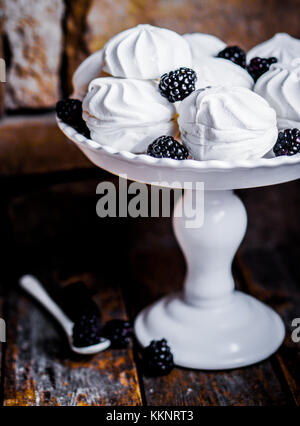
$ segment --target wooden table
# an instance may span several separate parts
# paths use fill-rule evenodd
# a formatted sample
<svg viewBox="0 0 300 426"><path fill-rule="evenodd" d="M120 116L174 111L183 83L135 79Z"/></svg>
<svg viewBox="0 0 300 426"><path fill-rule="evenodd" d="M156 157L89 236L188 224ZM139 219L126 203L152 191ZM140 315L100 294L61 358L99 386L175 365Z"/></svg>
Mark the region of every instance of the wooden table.
<svg viewBox="0 0 300 426"><path fill-rule="evenodd" d="M16 288L17 277L26 272L34 273L40 270L65 283L81 279L96 290L96 299L102 309L104 321L111 318L133 318L143 307L171 290L181 288L185 269L184 260L172 234L169 218L122 218L100 219L95 215L96 196L95 189L98 182L106 178L117 183L117 179L103 172L93 169L89 171L39 177L1 180L1 193L4 200L1 211L3 272L1 285L0 316L7 321L7 343L2 345L0 398L3 405L181 405L245 405L280 406L300 404L300 346L291 340L291 320L300 316L300 218L300 186L298 182L272 187L238 192L248 208L249 226L246 238L234 263L234 270L238 286L273 307L284 319L287 329L286 341L277 354L265 361L250 367L227 371L196 371L177 368L167 377L149 378L143 374L138 355L138 348L134 345L127 350L108 350L91 358L80 358L71 354L59 329L43 311Z"/></svg>

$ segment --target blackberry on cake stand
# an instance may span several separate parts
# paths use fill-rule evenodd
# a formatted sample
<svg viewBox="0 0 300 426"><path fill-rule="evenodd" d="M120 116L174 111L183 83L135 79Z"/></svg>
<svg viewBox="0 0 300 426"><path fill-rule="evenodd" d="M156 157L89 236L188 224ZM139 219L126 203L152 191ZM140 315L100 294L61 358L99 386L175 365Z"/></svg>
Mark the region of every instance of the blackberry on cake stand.
<svg viewBox="0 0 300 426"><path fill-rule="evenodd" d="M200 369L230 369L249 365L265 359L276 351L284 339L285 331L283 322L276 312L253 297L234 289L235 285L231 270L232 260L245 234L247 223L247 214L242 202L232 190L242 188L251 188L282 183L300 178L300 153L291 157L286 156L244 161L201 161L187 160L179 161L167 158L156 158L146 155L137 155L126 151L119 152L109 146L101 145L82 136L71 127L58 120L59 127L82 151L94 164L117 175L127 175L128 179L151 184L163 182L162 186L183 188L188 183L193 183L193 189L186 189L184 195L176 205L173 221L174 232L186 258L187 272L182 292L170 295L145 308L137 317L135 323L135 335L144 348L153 340L166 339L174 355L175 365ZM203 194L195 185L201 181L204 185L204 223L199 228L185 226L194 212L193 203L198 192L200 199Z"/></svg>

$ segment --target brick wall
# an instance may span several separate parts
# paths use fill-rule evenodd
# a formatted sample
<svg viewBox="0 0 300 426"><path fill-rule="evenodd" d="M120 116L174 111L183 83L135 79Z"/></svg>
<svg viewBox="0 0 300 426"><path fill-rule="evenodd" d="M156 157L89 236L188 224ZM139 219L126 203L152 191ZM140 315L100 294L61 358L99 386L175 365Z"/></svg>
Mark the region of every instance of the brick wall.
<svg viewBox="0 0 300 426"><path fill-rule="evenodd" d="M73 71L88 54L102 47L106 40L116 33L126 28L142 23L148 23L173 29L181 33L197 31L212 33L223 39L229 44L237 44L246 49L270 37L276 32L285 31L296 37L300 37L299 14L300 0L207 0L38 0L0 0L0 56L5 58L7 66L7 83L0 83L0 174L17 174L50 171L81 167L87 167L88 163L72 144L67 144L56 128L53 111L57 99L71 92L71 78Z"/></svg>

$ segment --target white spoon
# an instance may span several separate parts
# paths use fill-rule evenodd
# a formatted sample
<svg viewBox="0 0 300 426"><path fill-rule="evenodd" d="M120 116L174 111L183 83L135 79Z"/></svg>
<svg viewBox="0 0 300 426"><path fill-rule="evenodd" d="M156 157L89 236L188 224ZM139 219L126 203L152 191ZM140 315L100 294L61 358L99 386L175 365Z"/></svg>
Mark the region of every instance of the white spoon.
<svg viewBox="0 0 300 426"><path fill-rule="evenodd" d="M74 322L69 319L62 310L53 300L45 290L42 284L38 280L37 278L31 275L23 275L19 281L19 285L27 292L45 307L60 324L65 332L71 349L73 352L84 355L89 355L97 353L102 351L106 349L110 346L111 342L107 339L97 344L85 347L77 347L73 345L73 331Z"/></svg>

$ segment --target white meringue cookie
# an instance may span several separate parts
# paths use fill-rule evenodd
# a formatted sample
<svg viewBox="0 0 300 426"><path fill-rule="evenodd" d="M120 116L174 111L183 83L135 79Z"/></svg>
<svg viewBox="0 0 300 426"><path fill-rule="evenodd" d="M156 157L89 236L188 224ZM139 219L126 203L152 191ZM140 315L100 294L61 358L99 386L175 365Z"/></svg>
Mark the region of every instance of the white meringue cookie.
<svg viewBox="0 0 300 426"><path fill-rule="evenodd" d="M170 122L154 123L150 125L126 127L121 125L117 125L109 127L102 127L101 131L95 127L90 126L91 134L91 139L103 145L108 145L119 151L129 151L138 154L145 153L149 144L162 135L175 136L178 132L178 128L175 121L168 121Z"/></svg>
<svg viewBox="0 0 300 426"><path fill-rule="evenodd" d="M192 53L192 57L193 63L198 63L202 58L207 57L214 57L222 50L226 47L226 43L221 40L215 36L209 34L199 33L189 33L182 35L188 43L190 47Z"/></svg>
<svg viewBox="0 0 300 426"><path fill-rule="evenodd" d="M271 66L269 70L258 79L254 87L254 91L264 97L275 110L277 115L278 127L280 130L290 128L300 128L300 58L295 59L288 65L281 63L276 63Z"/></svg>
<svg viewBox="0 0 300 426"><path fill-rule="evenodd" d="M204 58L204 56L193 68L197 74L196 90L202 88L209 86L238 86L245 87L251 90L254 84L253 79L247 71L240 66L235 64L227 59L219 58L208 57Z"/></svg>
<svg viewBox="0 0 300 426"><path fill-rule="evenodd" d="M95 118L101 122L101 126L123 122L129 125L144 124L149 123L170 121L175 115L175 106L160 95L157 85L154 81L149 81L129 79L122 79L110 77L96 78L90 83L88 92L83 102L83 111L87 113L91 118Z"/></svg>
<svg viewBox="0 0 300 426"><path fill-rule="evenodd" d="M300 40L292 37L286 33L277 33L270 39L254 47L248 52L247 57L247 62L250 62L251 59L255 57L269 58L270 57L276 57L279 62L288 63L295 58L300 57Z"/></svg>
<svg viewBox="0 0 300 426"><path fill-rule="evenodd" d="M136 79L158 79L165 73L180 67L190 67L192 63L191 52L187 41L180 35L175 32L170 30L149 25L139 25L122 32L118 34L108 41L104 47L104 71L115 77L131 78Z"/></svg>
<svg viewBox="0 0 300 426"><path fill-rule="evenodd" d="M242 87L219 87L197 90L181 102L179 109L179 126L183 143L187 146L192 156L197 160L244 160L262 157L273 148L277 137L276 116L275 112L264 99L250 90Z"/></svg>
<svg viewBox="0 0 300 426"><path fill-rule="evenodd" d="M166 134L174 136L177 132L177 127L174 118L176 110L174 105L170 103L160 95L156 83L152 81L137 80L129 79L121 79L110 77L94 79L89 86L89 90L83 101L83 117L87 125L91 132L91 138L99 143L113 146L117 149L126 150L137 153L145 151L149 143L159 136Z"/></svg>
<svg viewBox="0 0 300 426"><path fill-rule="evenodd" d="M72 96L72 97L78 99L82 101L88 90L89 83L93 80L100 76L103 68L103 48L102 50L97 51L84 60L76 70L74 74L72 81L74 90Z"/></svg>

